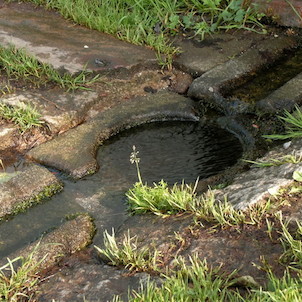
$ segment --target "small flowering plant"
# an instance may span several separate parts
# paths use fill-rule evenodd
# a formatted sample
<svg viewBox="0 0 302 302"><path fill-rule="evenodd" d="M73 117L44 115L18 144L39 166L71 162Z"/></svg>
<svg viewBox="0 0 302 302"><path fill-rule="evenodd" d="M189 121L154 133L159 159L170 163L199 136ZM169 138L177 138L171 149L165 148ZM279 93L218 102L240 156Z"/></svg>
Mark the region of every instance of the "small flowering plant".
<svg viewBox="0 0 302 302"><path fill-rule="evenodd" d="M139 151L136 150L136 146L134 144L132 148L133 150L130 155L130 163L133 164L135 163L137 171L137 174L139 182L140 183L142 184L142 180L140 171L139 166L140 158L138 157Z"/></svg>

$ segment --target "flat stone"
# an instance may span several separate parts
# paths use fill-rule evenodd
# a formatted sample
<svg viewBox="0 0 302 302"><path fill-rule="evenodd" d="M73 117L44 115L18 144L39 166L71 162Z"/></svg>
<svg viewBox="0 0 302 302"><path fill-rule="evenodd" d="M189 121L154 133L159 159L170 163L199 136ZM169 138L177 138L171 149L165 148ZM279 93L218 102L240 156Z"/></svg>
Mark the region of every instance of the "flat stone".
<svg viewBox="0 0 302 302"><path fill-rule="evenodd" d="M45 198L51 196L62 189L62 184L54 175L45 168L37 165L30 165L23 171L0 185L0 220L9 215L15 214L39 202Z"/></svg>
<svg viewBox="0 0 302 302"><path fill-rule="evenodd" d="M261 12L264 12L268 16L273 17L274 21L283 26L298 27L302 28L302 21L301 17L302 13L302 4L300 0L292 0L288 1L280 0L269 0L271 1L263 0L252 0L253 3L257 5L257 9Z"/></svg>
<svg viewBox="0 0 302 302"><path fill-rule="evenodd" d="M205 73L200 77L194 80L188 91L188 96L208 102L217 109L227 114L231 114L245 112L249 109L247 104L238 100L234 101L226 100L223 96L224 91L230 87L246 81L251 74L268 64L281 57L283 52L287 49L293 48L296 44L295 38L284 36L278 36L263 41L245 52L240 56L230 60L223 64L217 66Z"/></svg>
<svg viewBox="0 0 302 302"><path fill-rule="evenodd" d="M98 168L97 162L95 158L97 149L101 142L107 139L111 136L125 129L145 123L154 121L179 120L197 121L198 118L193 110L193 101L177 94L169 92L162 92L155 94L151 94L144 97L139 97L118 105L106 111L102 112L90 121L66 132L52 140L38 146L30 151L27 155L30 159L65 172L74 178L78 179L88 174L95 173Z"/></svg>
<svg viewBox="0 0 302 302"><path fill-rule="evenodd" d="M78 91L75 93L64 92L59 89L49 89L51 90L31 91L24 91L2 97L1 100L4 104L15 106L20 106L20 104L29 104L37 110L41 115L41 120L45 121L46 125L53 135L67 130L83 122L85 115L88 110L98 99L98 94L93 91Z"/></svg>
<svg viewBox="0 0 302 302"><path fill-rule="evenodd" d="M279 259L283 251L282 245L278 242L273 243L264 230L255 229L255 230L238 232L234 230L220 231L219 232L210 234L208 230L202 229L196 232L195 236L188 248L185 249L180 255L184 257L189 263L189 258L196 254L200 260L206 259L208 266L216 268L221 267L222 271L228 274L235 270L237 271L236 276L245 276L247 275L251 277L263 286L267 278L267 272L258 268L264 264L261 261L261 257L265 257L264 258L273 270L280 269Z"/></svg>
<svg viewBox="0 0 302 302"><path fill-rule="evenodd" d="M11 149L15 147L16 145L16 141L15 136L18 132L19 131L16 126L8 125L0 125L0 151L6 150L7 149ZM0 157L2 160L1 156Z"/></svg>
<svg viewBox="0 0 302 302"><path fill-rule="evenodd" d="M270 113L274 114L275 113L284 112L284 110L291 111L297 103L298 104L302 99L302 93L301 89L302 85L302 73L301 73L295 77L278 89L265 98L256 103L256 108L261 112L266 113Z"/></svg>
<svg viewBox="0 0 302 302"><path fill-rule="evenodd" d="M119 295L121 298L126 300L128 295L129 290L133 289L138 290L140 286L148 277L147 273L138 273L134 275L129 274L129 271L102 264L92 259L87 260L83 250L83 253L78 253L68 258L66 262L63 262L58 269L51 273L50 278L46 278L46 280L39 285L39 290L36 298L41 302L48 302L53 300L63 302L83 302L83 300L91 301L111 301L115 295Z"/></svg>
<svg viewBox="0 0 302 302"><path fill-rule="evenodd" d="M266 37L252 32L240 30L232 33L215 34L207 37L202 41L198 41L197 38L190 39L182 38L177 38L174 44L181 49L181 53L174 60L174 66L190 74L195 77L199 76L218 65L224 64L231 58L237 57L250 48L259 43Z"/></svg>
<svg viewBox="0 0 302 302"><path fill-rule="evenodd" d="M77 25L64 19L57 13L29 3L20 3L16 2L8 3L4 0L0 0L0 44L5 45L12 44L19 48L25 48L27 52L34 55L42 62L50 64L57 69L64 69L71 73L76 73L85 69L100 72L110 71L124 68L129 69L140 65L151 64L156 64L156 58L155 54L152 50L121 41L109 35ZM99 61L104 62L102 65L95 63ZM88 48L84 47L86 44Z"/></svg>
<svg viewBox="0 0 302 302"><path fill-rule="evenodd" d="M216 191L216 197L219 199L223 199L226 195L229 202L233 204L237 208L243 210L249 208L248 207L261 201L265 198L277 193L280 188L288 185L293 182L292 176L294 171L302 172L302 163L294 164L288 163L278 166L256 168L252 168L248 171L240 174L236 177L231 185L222 190ZM287 149L278 148L269 152L269 153L262 158L258 159L258 161L266 161L271 159L293 154L294 151L297 155L302 154L302 140L297 140L291 144L291 146Z"/></svg>
<svg viewBox="0 0 302 302"><path fill-rule="evenodd" d="M94 225L90 216L85 214L81 214L75 218L62 224L59 228L47 234L40 239L6 257L12 260L13 259L20 256L25 258L30 256L32 253L32 261L33 265L38 264L38 271L48 269L58 263L63 257L68 256L84 248L91 243L94 232ZM3 258L0 262L3 266L3 263L8 262Z"/></svg>

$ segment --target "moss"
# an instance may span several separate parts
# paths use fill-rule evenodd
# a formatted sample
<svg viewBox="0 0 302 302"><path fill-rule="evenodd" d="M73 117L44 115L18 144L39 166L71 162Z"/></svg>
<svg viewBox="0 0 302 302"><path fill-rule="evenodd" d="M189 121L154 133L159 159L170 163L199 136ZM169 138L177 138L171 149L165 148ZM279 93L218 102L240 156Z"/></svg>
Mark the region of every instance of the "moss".
<svg viewBox="0 0 302 302"><path fill-rule="evenodd" d="M44 200L49 198L63 189L63 184L60 182L56 182L44 188L42 191L28 199L22 201L16 204L13 208L10 214L7 215L3 218L7 218L10 216L15 215L19 213L24 212L29 208L34 205L40 203Z"/></svg>

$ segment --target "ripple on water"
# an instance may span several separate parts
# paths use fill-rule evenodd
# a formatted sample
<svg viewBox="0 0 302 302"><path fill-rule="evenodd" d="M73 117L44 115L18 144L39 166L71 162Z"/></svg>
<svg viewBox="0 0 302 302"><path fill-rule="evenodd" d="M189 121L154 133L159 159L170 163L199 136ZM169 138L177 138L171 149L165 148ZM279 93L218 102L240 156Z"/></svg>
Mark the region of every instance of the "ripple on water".
<svg viewBox="0 0 302 302"><path fill-rule="evenodd" d="M163 179L170 184L184 180L188 183L195 182L197 177L204 178L218 173L235 164L242 153L242 148L238 139L226 131L212 125L204 126L198 123L186 122L167 122L148 124L122 132L104 143L99 149L97 156L100 168L96 174L86 177L76 182L65 181L65 186L63 192L15 217L10 221L0 224L0 256L5 256L16 249L38 238L44 232L61 224L66 215L77 212L88 212L94 217L98 231L93 243L98 244L102 241L102 233L104 229L118 228L126 217L125 193L137 180L136 167L130 163L129 159L133 144L139 149L140 167L143 180L151 184Z"/></svg>

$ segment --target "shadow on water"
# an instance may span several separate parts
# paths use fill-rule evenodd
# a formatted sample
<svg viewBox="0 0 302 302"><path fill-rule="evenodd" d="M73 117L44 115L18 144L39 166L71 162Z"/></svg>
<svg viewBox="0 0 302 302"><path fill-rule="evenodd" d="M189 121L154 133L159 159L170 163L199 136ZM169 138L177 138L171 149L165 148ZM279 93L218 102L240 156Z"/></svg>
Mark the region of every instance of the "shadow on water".
<svg viewBox="0 0 302 302"><path fill-rule="evenodd" d="M102 238L103 230L113 228L117 229L127 217L125 193L137 180L136 167L130 163L129 159L133 144L139 151L140 167L143 180L149 184L163 179L170 184L184 180L188 183L194 182L198 177L202 179L218 173L235 164L242 153L242 147L238 139L226 131L214 126L203 126L198 123L186 122L167 122L149 124L125 131L106 141L99 149L97 157L100 168L96 174L84 178L76 182L65 180L65 186L63 191L45 202L32 208L27 211L0 225L0 256L2 257L36 239L44 232L61 224L66 215L78 212L89 212L94 218L98 230L93 243L99 244Z"/></svg>

